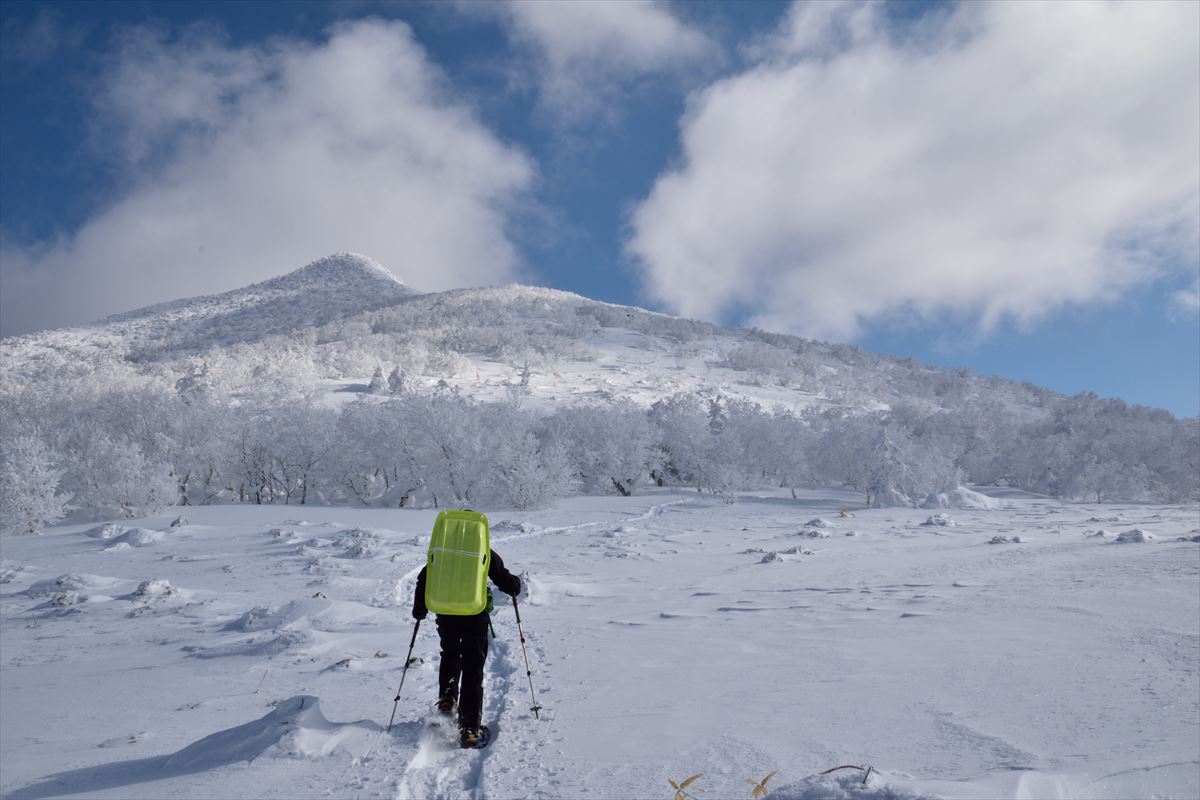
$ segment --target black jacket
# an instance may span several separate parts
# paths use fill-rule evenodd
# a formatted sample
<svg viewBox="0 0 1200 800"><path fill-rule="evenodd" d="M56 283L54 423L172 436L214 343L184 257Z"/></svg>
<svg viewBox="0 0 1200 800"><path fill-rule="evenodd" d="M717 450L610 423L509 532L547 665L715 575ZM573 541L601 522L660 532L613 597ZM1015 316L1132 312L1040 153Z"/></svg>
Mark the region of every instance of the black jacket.
<svg viewBox="0 0 1200 800"><path fill-rule="evenodd" d="M520 592L521 586L520 579L505 568L503 561L496 552L491 550L488 578L502 591L515 597ZM425 618L428 612L425 600L426 578L426 568L422 567L417 580L412 612L414 618L419 620Z"/></svg>

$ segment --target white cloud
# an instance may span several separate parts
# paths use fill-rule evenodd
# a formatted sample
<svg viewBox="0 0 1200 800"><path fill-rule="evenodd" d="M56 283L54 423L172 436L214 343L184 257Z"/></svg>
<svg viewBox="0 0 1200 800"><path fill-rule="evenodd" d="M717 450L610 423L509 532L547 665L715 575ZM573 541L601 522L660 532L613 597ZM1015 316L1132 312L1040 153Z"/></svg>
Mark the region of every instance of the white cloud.
<svg viewBox="0 0 1200 800"><path fill-rule="evenodd" d="M26 66L42 64L53 59L64 50L76 47L83 41L86 31L84 25L65 23L63 12L53 7L43 5L37 7L37 14L31 19L24 19L16 15L6 17L0 27L0 61Z"/></svg>
<svg viewBox="0 0 1200 800"><path fill-rule="evenodd" d="M416 288L430 290L511 280L519 274L519 257L505 233L506 219L528 190L535 172L527 156L495 138L465 105L455 102L442 74L428 60L407 26L397 22L362 21L335 27L320 45L279 40L264 46L232 47L210 32L191 31L176 43L143 29L129 34L105 74L97 105L106 139L129 179L124 194L71 235L34 247L0 246L4 334L84 321L144 304L236 287L296 268L329 253L350 250L369 254Z"/></svg>
<svg viewBox="0 0 1200 800"><path fill-rule="evenodd" d="M716 54L715 45L705 34L675 17L667 3L656 0L572 0L568 2L529 2L525 0L509 0L503 3L461 4L468 12L492 14L501 18L513 40L532 54L541 104L560 121L576 122L608 113L621 88L645 74L667 73L700 63Z"/></svg>
<svg viewBox="0 0 1200 800"><path fill-rule="evenodd" d="M780 31L757 49L758 65L692 95L682 126L682 157L632 215L628 248L653 298L679 313L708 318L743 316L752 324L824 337L854 337L867 320L901 312L933 319L946 313L977 319L984 331L1004 317L1028 323L1064 304L1102 301L1175 268L1196 269L1200 230L1200 5L1189 3L999 3L965 3L903 32L889 30L882 5L871 3L804 3L794 6Z"/></svg>
<svg viewBox="0 0 1200 800"><path fill-rule="evenodd" d="M1187 318L1200 316L1200 277L1193 282L1191 287L1173 292L1170 298L1170 310L1172 314Z"/></svg>

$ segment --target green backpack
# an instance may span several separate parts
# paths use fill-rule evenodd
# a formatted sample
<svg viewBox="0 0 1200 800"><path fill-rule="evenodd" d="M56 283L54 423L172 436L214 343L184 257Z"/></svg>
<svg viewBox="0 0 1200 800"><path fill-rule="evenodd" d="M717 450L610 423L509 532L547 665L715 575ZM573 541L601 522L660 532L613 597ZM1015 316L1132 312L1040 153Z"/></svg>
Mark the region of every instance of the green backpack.
<svg viewBox="0 0 1200 800"><path fill-rule="evenodd" d="M466 510L442 510L436 519L427 554L425 601L427 608L436 614L459 616L476 615L488 609L490 592L487 587L491 556L489 524L485 514Z"/></svg>

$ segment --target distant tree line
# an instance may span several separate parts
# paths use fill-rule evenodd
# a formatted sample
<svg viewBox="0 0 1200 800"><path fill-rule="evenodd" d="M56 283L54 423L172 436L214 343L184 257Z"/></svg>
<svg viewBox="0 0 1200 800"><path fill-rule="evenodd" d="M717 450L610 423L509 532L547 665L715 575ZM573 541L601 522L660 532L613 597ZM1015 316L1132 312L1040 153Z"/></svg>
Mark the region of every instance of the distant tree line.
<svg viewBox="0 0 1200 800"><path fill-rule="evenodd" d="M188 372L168 391L159 382L113 389L75 380L68 391L47 391L45 386L0 394L0 520L7 532L32 533L74 511L90 517L141 516L168 506L222 503L345 504L400 507L459 505L528 508L576 493L633 495L650 484L694 489L732 500L737 492L755 488L835 486L859 491L867 505L909 504L966 482L1012 486L1065 499L1173 503L1200 500L1200 421L1084 394L1060 400L1040 415L981 397L958 397L953 409L901 402L872 413L841 408L804 415L713 394L679 393L643 409L629 403L565 406L540 412L523 407L518 389L501 402L479 402L460 396L444 381L435 392L416 391L411 376L399 368L386 378L380 370L371 393L335 409L313 395L281 390L269 381L233 394L213 391L202 369ZM773 353L754 344L730 357L751 362L760 370L778 369Z"/></svg>

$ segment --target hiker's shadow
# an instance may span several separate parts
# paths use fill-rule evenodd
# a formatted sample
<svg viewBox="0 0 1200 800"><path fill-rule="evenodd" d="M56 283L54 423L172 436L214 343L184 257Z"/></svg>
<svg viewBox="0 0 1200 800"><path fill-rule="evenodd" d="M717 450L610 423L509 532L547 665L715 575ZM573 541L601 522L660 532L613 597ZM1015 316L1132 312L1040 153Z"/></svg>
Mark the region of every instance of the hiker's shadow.
<svg viewBox="0 0 1200 800"><path fill-rule="evenodd" d="M284 735L297 727L297 713L304 708L304 701L314 699L296 697L279 704L274 711L257 720L209 735L172 754L90 766L52 774L33 784L6 794L4 800L34 800L65 795L74 795L189 775L241 762L251 762L279 742ZM392 738L411 738L415 741L419 735L420 723L397 723L392 730ZM347 724L363 728L372 733L383 731L378 724L368 721Z"/></svg>
<svg viewBox="0 0 1200 800"><path fill-rule="evenodd" d="M32 800L104 790L186 774L201 770L170 770L168 763L173 756L160 756L81 768L49 775L39 782L17 790L6 795L7 800Z"/></svg>

